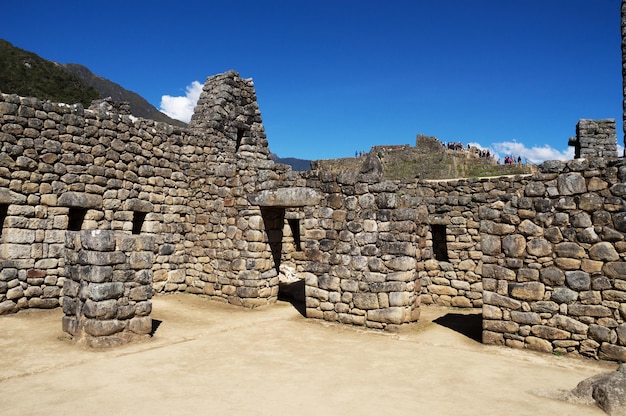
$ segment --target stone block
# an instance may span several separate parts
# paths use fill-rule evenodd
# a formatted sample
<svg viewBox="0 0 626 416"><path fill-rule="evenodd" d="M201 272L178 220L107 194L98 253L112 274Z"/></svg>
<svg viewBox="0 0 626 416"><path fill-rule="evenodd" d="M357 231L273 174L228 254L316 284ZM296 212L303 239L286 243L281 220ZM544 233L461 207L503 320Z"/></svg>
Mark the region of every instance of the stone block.
<svg viewBox="0 0 626 416"><path fill-rule="evenodd" d="M571 172L562 174L557 177L557 187L561 195L573 195L582 194L587 192L587 188L585 178L578 172Z"/></svg>
<svg viewBox="0 0 626 416"><path fill-rule="evenodd" d="M503 333L515 333L519 331L519 326L516 322L504 320L483 320L483 330L494 332Z"/></svg>
<svg viewBox="0 0 626 416"><path fill-rule="evenodd" d="M405 308L399 307L391 307L387 308L368 310L367 312L366 319L371 321L383 323L394 324L399 324L403 323L405 315Z"/></svg>
<svg viewBox="0 0 626 416"><path fill-rule="evenodd" d="M626 291L620 290L606 290L602 292L602 295L604 300L622 303L626 302Z"/></svg>
<svg viewBox="0 0 626 416"><path fill-rule="evenodd" d="M152 333L152 319L148 316L141 316L137 317L131 318L128 324L128 329L132 332L139 335L146 335Z"/></svg>
<svg viewBox="0 0 626 416"><path fill-rule="evenodd" d="M99 337L112 335L121 332L125 327L125 323L121 321L117 320L108 320L86 319L83 324L83 330L88 334L95 337Z"/></svg>
<svg viewBox="0 0 626 416"><path fill-rule="evenodd" d="M589 326L577 320L567 316L561 315L556 315L549 319L547 323L548 326L556 327L572 333L582 334L586 334L589 328Z"/></svg>
<svg viewBox="0 0 626 416"><path fill-rule="evenodd" d="M136 302L145 301L152 297L152 290L151 286L147 285L143 285L141 286L135 287L131 289L129 295L129 299Z"/></svg>
<svg viewBox="0 0 626 416"><path fill-rule="evenodd" d="M88 250L99 251L111 251L115 250L115 246L116 242L114 233L110 231L100 230L93 230L89 231L81 231L80 236L81 242L83 247Z"/></svg>
<svg viewBox="0 0 626 416"><path fill-rule="evenodd" d="M84 304L82 309L82 313L88 318L105 319L112 319L117 317L117 299L111 299L98 302L88 299Z"/></svg>
<svg viewBox="0 0 626 416"><path fill-rule="evenodd" d="M483 291L483 305L490 305L502 307L513 310L517 310L521 308L521 302L517 300L488 291Z"/></svg>
<svg viewBox="0 0 626 416"><path fill-rule="evenodd" d="M591 286L591 282L590 275L584 271L578 270L573 271L569 271L565 272L565 276L567 285L573 290L578 291L589 290Z"/></svg>
<svg viewBox="0 0 626 416"><path fill-rule="evenodd" d="M608 262L616 261L620 259L619 255L612 244L608 242L601 242L593 245L589 250L589 257L593 260Z"/></svg>
<svg viewBox="0 0 626 416"><path fill-rule="evenodd" d="M121 282L106 282L104 283L90 283L87 289L89 298L94 301L97 302L109 299L117 299L124 294L124 284Z"/></svg>
<svg viewBox="0 0 626 416"><path fill-rule="evenodd" d="M571 335L569 332L556 328L544 325L534 325L531 329L531 333L537 337L546 340L563 340L570 339Z"/></svg>
<svg viewBox="0 0 626 416"><path fill-rule="evenodd" d="M536 325L541 323L541 318L538 313L531 312L511 311L511 319L515 322L519 324L532 325Z"/></svg>
<svg viewBox="0 0 626 416"><path fill-rule="evenodd" d="M601 305L588 305L574 304L568 306L568 314L576 316L602 317L607 317L612 316L611 309L605 306Z"/></svg>
<svg viewBox="0 0 626 416"><path fill-rule="evenodd" d="M172 270L168 272L167 282L177 284L184 283L186 279L186 273L184 269L175 269L177 270Z"/></svg>
<svg viewBox="0 0 626 416"><path fill-rule="evenodd" d="M379 309L378 297L376 293L355 293L353 297L353 302L355 307L359 309L366 310Z"/></svg>
<svg viewBox="0 0 626 416"><path fill-rule="evenodd" d="M516 273L512 270L505 267L500 266L493 264L483 264L482 268L483 278L503 279L512 281L516 281Z"/></svg>
<svg viewBox="0 0 626 416"><path fill-rule="evenodd" d="M413 257L401 256L399 257L395 257L390 260L385 262L386 266L392 270L399 271L411 271L416 269L416 259Z"/></svg>
<svg viewBox="0 0 626 416"><path fill-rule="evenodd" d="M542 352L550 353L553 351L552 342L536 337L529 336L525 338L525 347L532 350Z"/></svg>
<svg viewBox="0 0 626 416"><path fill-rule="evenodd" d="M611 344L607 343L602 343L599 354L599 358L609 360L624 362L626 362L626 347Z"/></svg>
<svg viewBox="0 0 626 416"><path fill-rule="evenodd" d="M510 297L523 300L543 300L544 295L545 291L545 287L543 283L537 282L526 282L522 283L510 283L508 289Z"/></svg>

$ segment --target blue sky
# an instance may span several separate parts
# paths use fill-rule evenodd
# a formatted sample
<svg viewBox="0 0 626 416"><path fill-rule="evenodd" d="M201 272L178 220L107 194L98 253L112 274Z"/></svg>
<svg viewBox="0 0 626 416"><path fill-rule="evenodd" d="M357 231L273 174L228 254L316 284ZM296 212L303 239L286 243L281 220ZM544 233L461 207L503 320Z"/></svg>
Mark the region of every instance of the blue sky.
<svg viewBox="0 0 626 416"><path fill-rule="evenodd" d="M235 68L244 78L253 78L271 151L282 157L313 159L347 157L378 144L415 144L416 134L436 135L440 140L473 143L496 151L498 155L515 154L536 161L565 157L574 153L566 146L579 118L615 118L618 122L618 145L623 145L619 0L413 0L223 1L107 1L34 1L3 4L0 36L17 46L59 63L81 63L97 74L140 94L156 106L178 114L193 106L194 93L208 76Z"/></svg>

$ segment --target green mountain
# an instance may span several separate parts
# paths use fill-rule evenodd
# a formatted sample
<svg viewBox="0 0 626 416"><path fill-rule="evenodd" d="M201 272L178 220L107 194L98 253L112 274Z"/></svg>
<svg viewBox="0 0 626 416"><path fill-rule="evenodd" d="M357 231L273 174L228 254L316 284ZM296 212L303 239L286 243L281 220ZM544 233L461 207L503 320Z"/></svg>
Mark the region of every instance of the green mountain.
<svg viewBox="0 0 626 416"><path fill-rule="evenodd" d="M89 107L91 100L110 97L115 101L126 101L130 103L131 113L138 117L159 121L178 126L186 126L186 123L171 118L162 113L136 93L127 90L115 83L94 74L86 67L76 64L60 64L46 60L33 53L17 48L7 41L0 39L0 91L4 93L36 97L40 99L71 104L80 103L85 107Z"/></svg>
<svg viewBox="0 0 626 416"><path fill-rule="evenodd" d="M81 103L87 108L92 100L99 98L99 94L97 90L87 85L78 77L68 72L59 64L43 59L35 54L15 47L7 41L0 39L0 91L4 93L35 97L45 100L49 100L71 104Z"/></svg>

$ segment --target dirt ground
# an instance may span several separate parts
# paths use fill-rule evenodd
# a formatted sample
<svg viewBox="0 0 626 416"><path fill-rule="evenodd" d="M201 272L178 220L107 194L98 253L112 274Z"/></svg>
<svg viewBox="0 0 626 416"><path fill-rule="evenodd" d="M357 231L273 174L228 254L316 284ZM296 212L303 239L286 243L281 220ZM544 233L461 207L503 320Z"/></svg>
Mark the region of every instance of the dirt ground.
<svg viewBox="0 0 626 416"><path fill-rule="evenodd" d="M423 306L421 321L394 334L306 319L290 303L281 302L273 306L254 310L239 308L191 295L178 294L154 297L152 317L160 323L152 339L108 350L90 350L75 344L61 330L62 310L33 310L0 317L0 415L46 414L135 415L209 414L222 415L532 415L604 415L598 408L565 402L553 398L590 376L618 368L616 363L569 358L480 344L477 340L480 323L479 316L461 316L471 312Z"/></svg>

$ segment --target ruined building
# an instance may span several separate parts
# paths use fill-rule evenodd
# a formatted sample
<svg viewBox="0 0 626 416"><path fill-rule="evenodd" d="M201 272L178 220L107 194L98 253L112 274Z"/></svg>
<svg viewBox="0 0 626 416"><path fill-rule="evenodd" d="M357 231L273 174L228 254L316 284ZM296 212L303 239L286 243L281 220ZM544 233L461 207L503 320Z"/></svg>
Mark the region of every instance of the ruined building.
<svg viewBox="0 0 626 416"><path fill-rule="evenodd" d="M63 330L91 345L115 345L151 332L151 294L180 291L204 295L244 307L271 305L279 298L281 270L291 268L302 281L307 317L383 329L419 320L420 303L482 309L484 343L626 361L626 160L617 156L614 120L581 120L571 141L581 159L545 162L535 174L480 179L381 181L379 171L332 173L319 170L296 172L271 160L252 81L232 71L208 78L189 127L182 128L140 119L100 104L90 109L1 93L0 98L0 314L28 308L64 308Z"/></svg>

